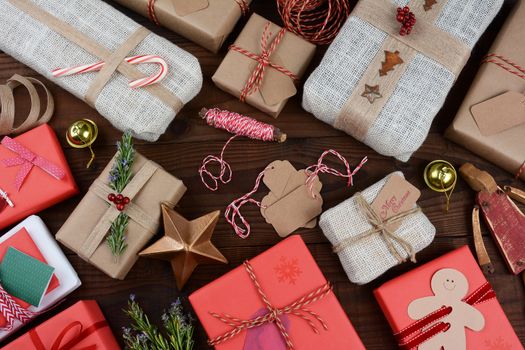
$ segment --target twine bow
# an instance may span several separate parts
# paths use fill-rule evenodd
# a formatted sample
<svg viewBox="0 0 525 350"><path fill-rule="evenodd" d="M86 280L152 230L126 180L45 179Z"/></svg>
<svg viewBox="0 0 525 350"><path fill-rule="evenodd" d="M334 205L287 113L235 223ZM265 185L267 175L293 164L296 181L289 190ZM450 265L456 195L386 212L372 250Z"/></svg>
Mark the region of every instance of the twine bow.
<svg viewBox="0 0 525 350"><path fill-rule="evenodd" d="M89 345L81 348L76 348L76 345L98 330L108 326L107 321L103 320L93 324L84 330L82 323L78 321L72 322L63 328L63 329L55 339L51 347L52 348L46 348L38 335L35 329L30 329L29 334L30 338L36 350L69 350L74 348L77 350L94 350L98 348L96 344ZM76 334L71 340L64 344L62 344L66 336L70 333L76 330Z"/></svg>
<svg viewBox="0 0 525 350"><path fill-rule="evenodd" d="M272 68L286 75L295 81L299 79L294 73L282 66L275 63L271 62L270 57L275 51L282 40L286 32L286 31L283 27L268 47L268 41L272 34L270 31L271 22L267 22L263 32L260 44L261 48L261 54L256 54L234 44L229 47L230 50L236 51L254 60L258 63L248 80L239 97L240 101L244 102L247 97L259 90L262 84L264 78L265 72L268 67Z"/></svg>
<svg viewBox="0 0 525 350"><path fill-rule="evenodd" d="M407 350L416 349L417 347L438 334L446 331L450 328L450 324L442 321L437 322L452 313L453 309L451 306L442 306L441 308L416 321L395 334L394 335L401 350ZM472 306L474 306L490 300L496 298L495 292L489 282L485 282L484 284L463 300L465 302Z"/></svg>
<svg viewBox="0 0 525 350"><path fill-rule="evenodd" d="M314 322L315 319L325 330L329 330L326 324L319 315L307 308L307 306L323 298L331 292L332 286L328 283L309 293L289 305L279 308L273 306L258 281L252 266L248 261L244 261L244 266L260 297L268 310L267 314L248 320L239 319L227 314L219 314L210 312L211 315L226 324L232 327L233 329L208 341L209 346L215 346L229 340L245 330L262 326L266 324L275 323L288 349L294 349L293 343L280 317L281 315L290 314L299 317L305 321L316 334L320 333Z"/></svg>
<svg viewBox="0 0 525 350"><path fill-rule="evenodd" d="M419 207L403 212L384 220L375 212L367 201L363 197L361 193L357 193L356 198L357 204L361 211L365 216L372 227L371 229L356 236L346 238L339 243L333 246L333 250L335 253L339 253L348 247L362 240L375 235L380 235L386 244L391 254L400 263L406 261L404 255L397 250L395 246L396 242L403 249L412 262L416 263L416 253L412 245L398 235L389 228L390 225L400 222L409 217L421 211Z"/></svg>
<svg viewBox="0 0 525 350"><path fill-rule="evenodd" d="M27 177L34 166L37 166L58 180L62 180L66 175L64 170L50 161L34 153L13 139L7 136L2 139L1 144L5 147L18 155L18 156L2 160L2 162L6 167L21 166L15 178L15 188L19 191L24 181Z"/></svg>
<svg viewBox="0 0 525 350"><path fill-rule="evenodd" d="M8 331L12 329L15 321L17 320L24 324L26 323L35 316L35 313L25 309L19 305L7 291L0 284L0 311L1 315L5 318L6 322L6 326L0 330L6 330Z"/></svg>

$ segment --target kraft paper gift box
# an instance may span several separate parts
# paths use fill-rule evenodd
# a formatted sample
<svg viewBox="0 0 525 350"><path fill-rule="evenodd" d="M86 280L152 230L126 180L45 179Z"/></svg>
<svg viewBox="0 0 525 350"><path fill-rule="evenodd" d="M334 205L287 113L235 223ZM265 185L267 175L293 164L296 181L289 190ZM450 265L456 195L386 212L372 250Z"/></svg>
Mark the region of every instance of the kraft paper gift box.
<svg viewBox="0 0 525 350"><path fill-rule="evenodd" d="M165 39L149 31L101 0L45 0L0 0L0 39L0 50L32 68L43 76L65 89L94 108L117 128L123 131L131 131L135 137L155 142L165 131L183 106L196 96L202 85L202 74L198 60L192 55ZM103 68L79 74L54 76L55 70L94 65L101 61L105 62ZM166 64L163 69L157 64L131 64L125 59L145 55L159 56ZM129 82L165 73L162 80L145 87L133 88Z"/></svg>
<svg viewBox="0 0 525 350"><path fill-rule="evenodd" d="M166 27L194 42L215 53L218 52L227 37L234 28L241 15L246 13L251 0L135 0L114 0L117 2L147 17L155 23Z"/></svg>
<svg viewBox="0 0 525 350"><path fill-rule="evenodd" d="M253 14L211 79L220 88L256 108L276 118L283 109L288 99L298 93L295 84L302 76L314 55L316 46L289 32L258 15ZM269 54L269 65L263 67L259 60L264 51ZM254 56L250 57L246 54Z"/></svg>
<svg viewBox="0 0 525 350"><path fill-rule="evenodd" d="M519 350L523 347L502 309L492 288L485 278L468 246L463 246L386 283L374 291L375 296L387 319L402 349L438 349L444 345L445 349L464 350L495 350L506 349ZM430 339L417 346L417 339L426 339Z"/></svg>
<svg viewBox="0 0 525 350"><path fill-rule="evenodd" d="M320 120L346 132L383 155L390 156L405 162L418 150L427 137L432 121L443 105L449 92L470 56L470 51L501 8L503 0L487 0L471 1L457 0L419 1L397 0L363 0L358 2L350 16L324 56L320 64L309 77L304 86L303 107ZM415 13L416 23L410 35L399 36L401 25L396 19L396 7L407 5Z"/></svg>
<svg viewBox="0 0 525 350"><path fill-rule="evenodd" d="M431 244L435 237L436 229L422 211L416 211L402 219L401 224L392 231L393 235L389 238L374 227L366 211L358 202L359 196L370 205L374 203L392 176L404 177L403 172L394 172L380 181L336 206L324 212L321 216L319 226L336 251L347 275L351 282L359 284L366 284L378 277L391 268L399 264L404 260L410 259L410 255L401 243L406 243L414 250L414 254ZM405 193L396 193L398 199L402 199ZM416 204L411 208L406 208L407 212L418 208Z"/></svg>
<svg viewBox="0 0 525 350"><path fill-rule="evenodd" d="M511 111L505 110L506 105L502 105L499 109L489 110L492 118L486 125L479 125L474 118L473 107L481 103L508 92L514 92L519 96L525 92L525 80L492 63L483 63L480 68L453 122L446 132L446 137L505 169L513 174L517 174L525 159L525 109L519 98L516 105L517 110ZM489 52L507 58L521 66L525 66L525 28L523 24L525 20L525 5L524 1L519 1L500 32ZM517 72L517 70L494 56L493 60L501 63ZM498 132L482 132L480 126ZM525 180L525 172L521 172L521 178ZM502 125L511 126L501 130Z"/></svg>
<svg viewBox="0 0 525 350"><path fill-rule="evenodd" d="M8 197L13 203L14 207L6 206L0 210L0 229L4 228L25 218L29 215L37 213L62 201L78 193L78 189L70 170L62 149L55 133L49 125L45 124L12 138L6 137L1 139L0 150L0 189L6 192ZM28 174L24 177L24 171L32 165ZM56 167L60 168L58 172L52 171ZM0 208L4 207L0 202Z"/></svg>
<svg viewBox="0 0 525 350"><path fill-rule="evenodd" d="M15 297L12 298L22 307L32 312L38 313L43 312L61 300L79 287L81 283L75 271L65 256L41 219L37 216L31 216L0 237L0 259L1 261L10 246L49 265L54 268L54 274L48 287L47 291L38 307L32 306ZM12 330L0 330L0 341L24 325L21 321L15 319ZM0 315L0 328L6 327L6 321L4 317Z"/></svg>
<svg viewBox="0 0 525 350"><path fill-rule="evenodd" d="M1 349L6 350L15 350L68 349L86 349L109 350L116 350L120 348L101 310L96 301L92 300L84 300L78 302L10 343Z"/></svg>
<svg viewBox="0 0 525 350"><path fill-rule="evenodd" d="M109 187L109 175L116 157L114 157L109 163L92 185L86 194L56 235L56 239L84 259L111 277L117 279L124 279L127 274L138 258L138 253L158 230L161 214L161 203L165 202L171 206L175 206L186 191L184 184L157 164L136 153L132 168L132 178L129 184L124 189L122 194L130 198L131 202L123 212L129 215L129 221L126 231L126 238L127 248L117 259L113 256L106 242L106 237L113 222L120 212L116 209L114 204L109 202L107 195L114 192Z"/></svg>
<svg viewBox="0 0 525 350"><path fill-rule="evenodd" d="M349 320L301 237L296 235L290 237L190 295L189 299L198 317L210 339L221 337L224 341L214 345L217 350L235 349L284 350L288 348L283 333L296 349L365 349ZM278 317L283 332L281 332L275 322L270 322L248 329L243 329L241 320L259 320L269 315L268 305L263 302L262 292L274 309L284 310L291 307L290 312L285 312ZM313 322L319 333L315 333L303 316ZM304 297L304 301L311 301L306 305L292 304ZM238 332L235 327L228 325L223 321L236 323L239 327ZM250 270L253 274L261 290L256 287L255 282L250 275ZM233 318L241 319L232 322ZM326 324L326 330L321 324Z"/></svg>

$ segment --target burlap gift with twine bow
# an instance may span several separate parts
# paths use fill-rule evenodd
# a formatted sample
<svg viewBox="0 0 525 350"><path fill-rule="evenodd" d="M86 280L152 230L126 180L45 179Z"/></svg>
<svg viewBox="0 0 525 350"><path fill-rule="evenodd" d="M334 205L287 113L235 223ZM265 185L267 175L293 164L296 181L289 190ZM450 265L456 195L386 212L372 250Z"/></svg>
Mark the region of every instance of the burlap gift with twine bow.
<svg viewBox="0 0 525 350"><path fill-rule="evenodd" d="M84 101L103 115L117 128L131 131L135 137L154 142L163 133L184 104L190 101L200 90L202 83L202 74L196 58L168 41L150 32L100 0L71 0L67 1L53 0L0 0L0 24L0 50L14 57ZM167 76L161 82L146 87L133 89L128 86L129 81L145 77L157 72L158 68L150 64L132 65L123 60L127 57L137 55L158 55L167 62ZM96 63L103 60L105 64L101 71L53 78L52 70Z"/></svg>
<svg viewBox="0 0 525 350"><path fill-rule="evenodd" d="M438 2L418 0L362 0L357 5L334 42L330 46L320 65L311 75L304 87L303 107L321 120L348 133L371 147L381 154L394 157L406 162L421 145L426 138L433 119L442 106L449 91L470 55L470 51L500 9L503 0L443 0ZM411 35L399 36L400 25L396 20L396 7L408 5L415 14L417 21ZM381 72L387 60L387 55L398 55L397 63L386 72Z"/></svg>
<svg viewBox="0 0 525 350"><path fill-rule="evenodd" d="M323 232L333 246L334 250L338 255L350 281L359 284L365 284L373 280L391 268L407 260L415 261L415 255L433 241L435 234L435 228L418 206L401 213L385 221L381 220L377 214L373 212L370 206L385 184L390 176L395 174L404 178L402 172L396 172L389 175L382 180L333 208L323 213L320 219L319 224ZM388 224L401 223L400 227L394 231L388 230Z"/></svg>
<svg viewBox="0 0 525 350"><path fill-rule="evenodd" d="M161 203L166 202L171 206L175 206L187 189L181 181L168 173L158 165L137 153L132 168L133 178L121 193L131 199L124 211L130 218L126 231L128 247L121 256L115 259L106 243L105 239L112 223L120 213L113 204L108 201L107 196L114 191L109 188L109 174L112 168L115 158L109 163L99 177L94 181L89 190L59 231L56 236L57 240L75 252L81 257L95 266L113 278L124 279L126 275L138 258L138 253L158 230L161 213Z"/></svg>

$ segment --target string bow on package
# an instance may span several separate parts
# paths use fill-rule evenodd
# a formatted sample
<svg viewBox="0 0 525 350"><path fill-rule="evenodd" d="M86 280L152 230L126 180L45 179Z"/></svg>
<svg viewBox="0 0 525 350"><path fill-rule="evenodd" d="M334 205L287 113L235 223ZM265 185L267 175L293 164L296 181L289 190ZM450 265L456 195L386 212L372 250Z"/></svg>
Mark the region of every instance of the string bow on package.
<svg viewBox="0 0 525 350"><path fill-rule="evenodd" d="M241 207L249 202L260 207L262 216L270 223L281 237L286 237L301 227L312 228L316 226L316 217L321 214L323 201L320 193L322 186L318 176L322 172L347 179L347 186L351 187L353 183L353 177L363 166L367 161L367 157L363 158L357 167L351 170L348 162L340 153L330 149L322 153L317 163L301 170L296 170L289 161L274 161L261 171L256 179L254 187L250 192L230 203L225 212L225 217L239 237L246 238L250 235L251 229L250 225L240 212ZM325 164L324 159L329 155L335 155L345 165L345 172L341 172ZM261 181L267 186L270 191L260 202L251 197L258 191ZM242 227L236 221L240 220Z"/></svg>

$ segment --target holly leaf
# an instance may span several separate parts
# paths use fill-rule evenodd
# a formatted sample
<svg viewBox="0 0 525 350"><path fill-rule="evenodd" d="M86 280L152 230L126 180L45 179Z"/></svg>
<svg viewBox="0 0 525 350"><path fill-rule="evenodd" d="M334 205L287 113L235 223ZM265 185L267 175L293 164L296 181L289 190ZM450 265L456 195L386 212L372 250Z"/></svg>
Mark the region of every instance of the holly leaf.
<svg viewBox="0 0 525 350"><path fill-rule="evenodd" d="M396 65L401 65L399 64L405 63L404 62L399 55L399 51L392 52L385 50L385 61L382 62L382 68L379 70L380 76L384 76L388 74L388 72L392 71Z"/></svg>

